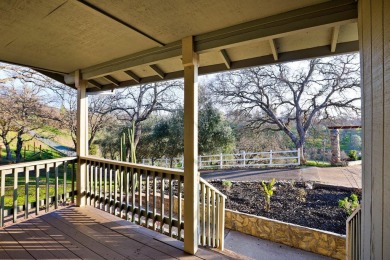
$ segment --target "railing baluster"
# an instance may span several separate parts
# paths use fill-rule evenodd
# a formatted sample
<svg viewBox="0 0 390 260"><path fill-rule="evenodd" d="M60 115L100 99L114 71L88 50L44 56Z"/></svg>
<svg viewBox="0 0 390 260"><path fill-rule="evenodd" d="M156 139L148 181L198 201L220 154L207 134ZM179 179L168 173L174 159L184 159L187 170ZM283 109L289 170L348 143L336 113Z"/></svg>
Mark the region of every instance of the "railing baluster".
<svg viewBox="0 0 390 260"><path fill-rule="evenodd" d="M40 201L40 186L39 188L40 180L40 170L37 165L36 167L35 165L34 169L36 178L36 185L35 189L36 191L35 195L36 201L36 207L35 211L36 215L39 215Z"/></svg>
<svg viewBox="0 0 390 260"><path fill-rule="evenodd" d="M94 162L94 203L93 205L95 208L98 202L99 197L98 194L98 178L99 164L98 162Z"/></svg>
<svg viewBox="0 0 390 260"><path fill-rule="evenodd" d="M129 188L130 180L130 169L127 167L125 168L126 172L125 171L126 179L126 190L125 188L126 204L126 220L129 220L129 215L130 197L130 186Z"/></svg>
<svg viewBox="0 0 390 260"><path fill-rule="evenodd" d="M215 209L215 192L213 189L211 192L211 203L212 203L211 207L212 219L211 223L212 233L212 247L215 247L215 242L216 232L215 227L216 219L215 214L216 216Z"/></svg>
<svg viewBox="0 0 390 260"><path fill-rule="evenodd" d="M58 209L58 164L56 163L54 163L55 173L55 196L54 203L55 209Z"/></svg>
<svg viewBox="0 0 390 260"><path fill-rule="evenodd" d="M173 212L173 202L174 204L173 197L173 181L172 174L170 174L169 177L169 236L173 237L172 236L172 230Z"/></svg>
<svg viewBox="0 0 390 260"><path fill-rule="evenodd" d="M161 211L161 229L161 233L164 233L164 227L163 229L164 223L164 216L165 214L164 209L165 195L164 197L165 184L164 177L165 177L164 173L160 173L161 179L161 188L160 193L161 203L160 207Z"/></svg>
<svg viewBox="0 0 390 260"><path fill-rule="evenodd" d="M113 197L114 195L113 203L114 201L114 205L113 209L114 207L113 214L116 215L117 215L117 208L116 206L118 201L117 197L118 183L118 169L119 167L114 166L114 171L113 169L114 177L114 190Z"/></svg>
<svg viewBox="0 0 390 260"><path fill-rule="evenodd" d="M89 205L87 204L91 205L91 180L90 176L91 172L91 166L92 168L90 161L86 160L86 204Z"/></svg>
<svg viewBox="0 0 390 260"><path fill-rule="evenodd" d="M219 209L219 217L218 221L219 229L219 243L218 247L220 250L224 250L224 234L225 216L225 198L221 196L220 195L220 199L219 204L220 202Z"/></svg>
<svg viewBox="0 0 390 260"><path fill-rule="evenodd" d="M29 167L24 167L25 179L25 208L25 219L28 219L29 207Z"/></svg>
<svg viewBox="0 0 390 260"><path fill-rule="evenodd" d="M141 215L142 207L142 197L143 199L142 192L142 186L143 188L142 182L142 178L143 174L142 170L139 170L138 177L138 184L139 188L138 191L139 203L138 218L140 226L142 224L141 219L142 213Z"/></svg>
<svg viewBox="0 0 390 260"><path fill-rule="evenodd" d="M66 203L68 195L67 192L67 170L68 164L66 160L63 165L63 202Z"/></svg>
<svg viewBox="0 0 390 260"><path fill-rule="evenodd" d="M177 227L178 231L178 238L180 241L181 237L181 231L182 213L182 198L181 200L183 190L182 189L182 177L179 175L177 175L178 189L178 210L177 208L178 214L178 223Z"/></svg>
<svg viewBox="0 0 390 260"><path fill-rule="evenodd" d="M157 201L156 203L157 195L156 197L157 189L157 175L155 171L153 173L153 230L156 230L156 225L157 207Z"/></svg>
<svg viewBox="0 0 390 260"><path fill-rule="evenodd" d="M18 173L17 169L13 169L14 180L13 191L13 222L15 223L17 220L17 202L18 190L17 192L18 186Z"/></svg>
<svg viewBox="0 0 390 260"><path fill-rule="evenodd" d="M216 243L216 247L218 248L220 244L220 211L220 202L221 196L218 194L216 194L216 202L215 200L216 208L216 224L215 222L216 230L216 238L215 236Z"/></svg>
<svg viewBox="0 0 390 260"><path fill-rule="evenodd" d="M119 186L120 187L119 204L119 216L121 219L123 215L122 212L123 197L124 191L123 193L124 185L124 167L119 166L120 175Z"/></svg>
<svg viewBox="0 0 390 260"><path fill-rule="evenodd" d="M74 194L75 196L75 173L76 161L73 161L71 169L71 178L72 182L71 185L72 193L71 202L74 203L75 201Z"/></svg>
<svg viewBox="0 0 390 260"><path fill-rule="evenodd" d="M50 174L49 176L50 172L49 173L50 169L50 168L48 164L45 164L46 181L46 199L45 204L46 208L46 212L49 212L49 206L50 208L49 199L50 186L49 182Z"/></svg>
<svg viewBox="0 0 390 260"><path fill-rule="evenodd" d="M103 165L104 175L104 190L103 207L104 211L107 211L106 207L107 197L107 182L108 168L108 164L104 163Z"/></svg>
<svg viewBox="0 0 390 260"><path fill-rule="evenodd" d="M210 220L210 189L207 185L206 190L206 196L207 218L207 226L206 224L207 230L207 245L210 246L211 242L211 237Z"/></svg>
<svg viewBox="0 0 390 260"><path fill-rule="evenodd" d="M201 204L199 205L202 205L201 225L202 233L202 245L206 245L206 209L206 204L205 189L205 185L203 182L201 185Z"/></svg>
<svg viewBox="0 0 390 260"><path fill-rule="evenodd" d="M3 227L4 225L4 212L5 204L4 206L5 200L5 183L6 175L4 171L0 171L1 175L1 192L0 190L1 199L0 204L1 202L0 211L0 226Z"/></svg>
<svg viewBox="0 0 390 260"><path fill-rule="evenodd" d="M114 168L114 167L111 163L109 166L109 198L108 205L109 209L108 212L111 213L112 213L112 204L111 206L112 202L112 176Z"/></svg>
<svg viewBox="0 0 390 260"><path fill-rule="evenodd" d="M134 168L131 168L131 182L132 188L131 186L132 200L132 205L131 210L132 208L132 214L131 221L134 222L135 220L135 216L136 204L135 206L136 192L136 175L134 171Z"/></svg>
<svg viewBox="0 0 390 260"><path fill-rule="evenodd" d="M104 167L99 161L99 193L98 208L101 209L101 202L103 193L102 191L102 187L103 175Z"/></svg>
<svg viewBox="0 0 390 260"><path fill-rule="evenodd" d="M150 205L149 207L150 202L149 198L151 197L149 196L150 190L150 180L149 182L150 172L148 171L146 171L146 206L145 204L146 210L146 225L147 229L149 226L149 215Z"/></svg>

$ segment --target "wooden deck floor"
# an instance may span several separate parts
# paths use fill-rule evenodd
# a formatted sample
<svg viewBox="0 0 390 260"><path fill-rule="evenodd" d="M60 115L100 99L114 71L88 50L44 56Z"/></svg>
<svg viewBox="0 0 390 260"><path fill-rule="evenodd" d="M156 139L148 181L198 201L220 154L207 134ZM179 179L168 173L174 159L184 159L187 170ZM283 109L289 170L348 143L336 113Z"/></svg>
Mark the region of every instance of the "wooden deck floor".
<svg viewBox="0 0 390 260"><path fill-rule="evenodd" d="M59 210L0 229L0 259L125 259L227 259L226 257L211 250L200 249L195 257L182 252L183 243L171 238L120 219L103 211L90 207L81 208L73 207L66 207Z"/></svg>

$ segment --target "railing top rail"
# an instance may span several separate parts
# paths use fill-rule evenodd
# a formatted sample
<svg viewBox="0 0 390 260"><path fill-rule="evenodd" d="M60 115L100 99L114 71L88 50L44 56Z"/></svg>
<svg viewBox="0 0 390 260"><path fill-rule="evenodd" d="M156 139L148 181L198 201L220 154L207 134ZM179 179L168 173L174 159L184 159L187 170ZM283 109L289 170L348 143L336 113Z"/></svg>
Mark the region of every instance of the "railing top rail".
<svg viewBox="0 0 390 260"><path fill-rule="evenodd" d="M0 171L6 170L17 169L26 167L30 167L39 165L50 164L54 163L61 162L69 161L77 159L77 157L61 157L63 158L52 159L35 161L12 164L0 166Z"/></svg>
<svg viewBox="0 0 390 260"><path fill-rule="evenodd" d="M212 185L202 178L200 176L199 179L200 183L203 183L204 184L213 190L218 194L226 199L228 197L225 195Z"/></svg>
<svg viewBox="0 0 390 260"><path fill-rule="evenodd" d="M81 156L80 159L84 160L88 160L98 162L112 164L118 165L119 166L137 168L137 169L153 171L157 172L170 174L184 176L184 172L183 170L179 170L161 167L142 165L144 164L136 164L132 163L106 159L95 157L85 156Z"/></svg>
<svg viewBox="0 0 390 260"><path fill-rule="evenodd" d="M357 214L359 213L361 209L360 205L357 206L357 207L348 218L347 217L346 223L349 223L356 215Z"/></svg>

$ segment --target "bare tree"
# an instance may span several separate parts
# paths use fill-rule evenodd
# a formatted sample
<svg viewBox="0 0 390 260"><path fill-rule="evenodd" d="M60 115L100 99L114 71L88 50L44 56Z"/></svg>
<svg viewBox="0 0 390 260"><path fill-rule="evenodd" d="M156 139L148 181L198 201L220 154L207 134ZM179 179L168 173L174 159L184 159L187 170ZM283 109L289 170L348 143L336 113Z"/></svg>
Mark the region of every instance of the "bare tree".
<svg viewBox="0 0 390 260"><path fill-rule="evenodd" d="M271 66L251 68L239 71L230 72L218 75L215 81L210 86L218 100L224 105L240 111L248 116L250 126L275 131L283 131L291 140L297 148L303 148L305 141L306 134L316 115L321 114L325 119L343 112L360 112L360 86L359 65L357 55L351 55L337 56L329 58L317 59L289 64L280 64ZM305 157L301 152L302 163Z"/></svg>
<svg viewBox="0 0 390 260"><path fill-rule="evenodd" d="M134 146L137 147L139 141L142 133L142 122L149 118L152 113L158 111L171 111L176 105L178 101L178 92L182 87L182 81L168 81L156 83L144 84L135 87L131 87L121 90L117 90L114 96L111 97L111 107L103 113L114 113L117 119L125 123L125 125L131 126L132 122L134 122L135 128ZM129 147L126 147L127 159L129 155Z"/></svg>
<svg viewBox="0 0 390 260"><path fill-rule="evenodd" d="M11 160L12 152L11 154L10 143L16 139L16 148L15 153L17 162L21 161L22 158L21 153L24 141L31 140L35 134L29 135L31 132L44 126L48 120L45 116L47 112L44 105L43 98L40 94L40 88L33 88L26 85L16 87L12 85L1 85L0 92L0 135L6 148L7 155L5 159ZM11 132L16 132L16 135L12 135Z"/></svg>
<svg viewBox="0 0 390 260"><path fill-rule="evenodd" d="M60 113L52 118L58 121L69 130L75 149L77 146L77 140L76 136L77 132L77 95L76 90L62 84L53 84L48 87L52 92L56 98L57 102L56 106L60 106ZM113 99L109 96L103 95L90 95L88 98L88 117L89 135L88 144L90 147L93 143L97 133L112 122L114 118L107 112Z"/></svg>

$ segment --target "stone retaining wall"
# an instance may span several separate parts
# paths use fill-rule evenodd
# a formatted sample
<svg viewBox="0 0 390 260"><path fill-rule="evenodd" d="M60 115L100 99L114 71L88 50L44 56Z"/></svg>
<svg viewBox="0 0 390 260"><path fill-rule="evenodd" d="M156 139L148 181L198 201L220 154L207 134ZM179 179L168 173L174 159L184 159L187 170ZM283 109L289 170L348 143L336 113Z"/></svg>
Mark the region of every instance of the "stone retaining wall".
<svg viewBox="0 0 390 260"><path fill-rule="evenodd" d="M266 218L230 210L226 209L225 218L225 227L234 230L257 237L283 244L293 247L338 259L346 259L346 240L345 236L339 235L334 233L313 229Z"/></svg>

